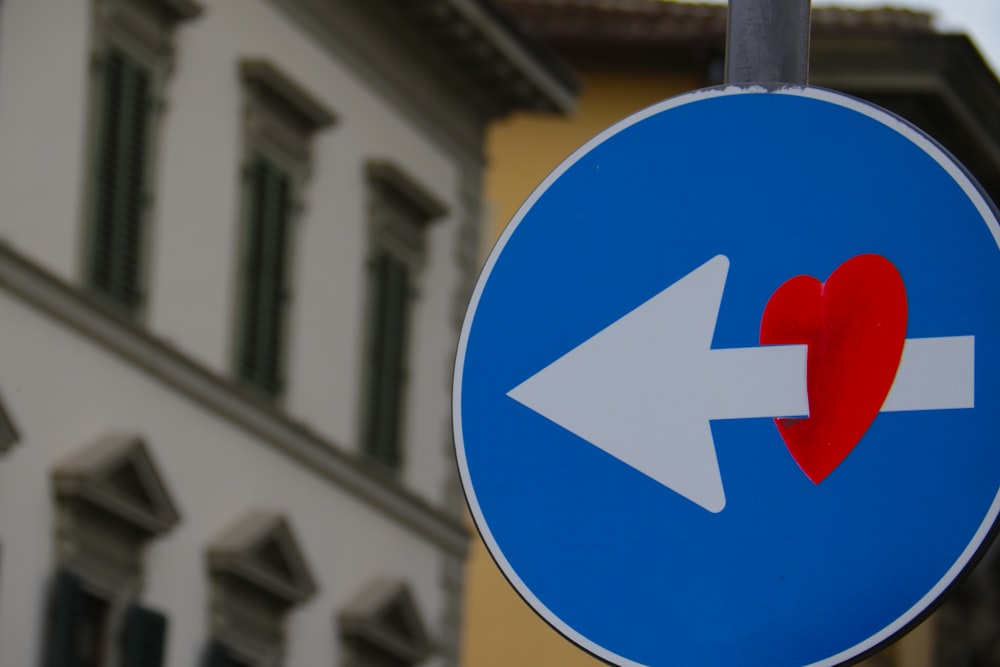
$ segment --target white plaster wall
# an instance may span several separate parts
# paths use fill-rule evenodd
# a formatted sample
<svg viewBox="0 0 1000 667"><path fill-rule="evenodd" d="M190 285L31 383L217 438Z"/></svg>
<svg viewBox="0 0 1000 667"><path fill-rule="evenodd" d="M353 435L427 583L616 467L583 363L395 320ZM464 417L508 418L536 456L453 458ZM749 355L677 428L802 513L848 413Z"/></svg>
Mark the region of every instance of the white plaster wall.
<svg viewBox="0 0 1000 667"><path fill-rule="evenodd" d="M181 523L147 549L144 603L167 613L171 621L166 666L190 667L207 640L208 595L204 548L217 534L251 508L271 508L285 513L320 587L319 594L290 616L288 666L338 665L335 613L371 576L390 575L407 580L433 634L446 602L440 589L441 556L437 549L399 524L363 504L273 448L172 390L0 289L0 313L6 344L0 347L0 382L4 400L24 439L0 461L0 540L3 550L0 577L0 665L38 665L41 647L46 583L53 573L54 505L49 474L55 462L109 430L135 431L144 437L182 515Z"/></svg>
<svg viewBox="0 0 1000 667"><path fill-rule="evenodd" d="M367 238L365 164L372 159L392 161L448 207L450 214L433 226L414 319L406 423L404 484L433 503L440 503L443 481L453 471L447 455L450 375L456 334L451 323L452 301L460 279L455 263L455 237L463 214L458 199L462 166L453 153L422 132L404 111L384 98L266 0L202 0L205 12L177 29L176 66L165 91L167 105L160 128L155 181L155 209L150 230L149 300L145 327L222 375L231 373L238 251L241 142L239 60L245 57L267 58L338 115L338 124L316 135L313 177L304 196L306 210L294 228L292 293L287 345L288 413L351 452L358 449ZM79 209L84 183L89 1L5 0L0 6L0 199L5 205L0 236L63 278L78 283L83 221Z"/></svg>
<svg viewBox="0 0 1000 667"><path fill-rule="evenodd" d="M286 354L288 390L284 405L290 413L352 452L359 447L367 236L365 165L371 160L388 160L402 169L448 207L451 214L436 223L430 233L427 265L422 275L412 343L412 368L407 416L405 484L432 502L440 502L443 478L452 471L445 455L449 409L447 376L452 363L455 334L447 314L459 279L455 268L454 243L460 211L457 199L460 166L452 155L426 137L402 111L389 103L270 3L257 0L209 0L202 17L183 28L170 95L171 101L163 160L159 221L153 255L151 327L183 350L191 352L220 372L229 373L232 354L239 226L240 90L237 64L244 57L267 58L335 113L338 122L315 137L312 179L302 197L307 207L294 228L292 295Z"/></svg>
<svg viewBox="0 0 1000 667"><path fill-rule="evenodd" d="M0 221L0 238L45 263L52 271L65 278L75 280L78 274L80 233L82 220L80 212L85 122L84 106L89 68L89 3L60 0L10 0L0 3L0 199L4 211Z"/></svg>
<svg viewBox="0 0 1000 667"><path fill-rule="evenodd" d="M408 486L435 502L439 502L447 479L458 474L452 455L451 404L451 386L458 332L452 328L457 287L462 279L455 264L458 217L469 214L456 205L451 211L452 218L429 230L429 261L419 278L420 284L412 329L411 382L408 388L406 411L406 463L404 479Z"/></svg>

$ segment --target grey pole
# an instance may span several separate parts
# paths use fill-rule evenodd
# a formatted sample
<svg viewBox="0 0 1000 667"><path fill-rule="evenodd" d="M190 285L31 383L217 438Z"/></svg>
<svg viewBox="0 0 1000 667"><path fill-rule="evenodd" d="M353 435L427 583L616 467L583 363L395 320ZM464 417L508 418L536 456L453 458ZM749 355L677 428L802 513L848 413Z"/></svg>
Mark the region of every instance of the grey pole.
<svg viewBox="0 0 1000 667"><path fill-rule="evenodd" d="M726 47L725 82L730 84L767 83L808 84L809 41L811 0L729 0Z"/></svg>

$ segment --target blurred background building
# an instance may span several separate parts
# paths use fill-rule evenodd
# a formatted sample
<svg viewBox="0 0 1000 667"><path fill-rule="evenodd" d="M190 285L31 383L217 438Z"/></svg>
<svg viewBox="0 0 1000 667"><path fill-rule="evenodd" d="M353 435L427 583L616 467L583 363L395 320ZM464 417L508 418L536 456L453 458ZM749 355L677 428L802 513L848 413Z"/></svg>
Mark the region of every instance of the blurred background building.
<svg viewBox="0 0 1000 667"><path fill-rule="evenodd" d="M457 665L463 564L469 537L450 444L450 374L459 325L478 264L483 141L486 123L515 110L565 111L573 104L573 79L484 0L4 0L0 8L0 315L4 342L0 360L0 664L30 667L360 665Z"/></svg>
<svg viewBox="0 0 1000 667"><path fill-rule="evenodd" d="M654 0L495 0L524 30L554 46L582 80L582 91L576 111L568 117L522 112L492 126L488 134L489 169L486 190L496 236L537 184L570 153L600 131L629 114L670 96L722 82L727 7ZM896 9L858 10L814 8L811 49L811 83L861 97L902 115L938 140L967 166L995 201L1000 200L1000 82L965 35L936 33L929 14ZM603 665L556 634L516 596L477 539L469 558L463 664L473 667ZM1000 665L1000 563L989 557L939 611L901 641L863 664L873 667L960 667Z"/></svg>

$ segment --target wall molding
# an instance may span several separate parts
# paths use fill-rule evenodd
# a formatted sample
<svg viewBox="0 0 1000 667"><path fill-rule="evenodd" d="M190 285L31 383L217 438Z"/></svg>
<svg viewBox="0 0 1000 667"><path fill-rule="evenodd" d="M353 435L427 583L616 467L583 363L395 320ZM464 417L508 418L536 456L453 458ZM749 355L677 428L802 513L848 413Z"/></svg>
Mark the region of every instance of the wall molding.
<svg viewBox="0 0 1000 667"><path fill-rule="evenodd" d="M0 287L40 311L69 326L115 355L291 457L314 473L325 477L342 489L394 519L405 528L437 545L448 553L463 557L468 548L469 532L460 520L414 494L390 477L356 459L337 444L314 432L304 424L293 420L280 410L265 402L129 321L107 310L89 297L0 241Z"/></svg>

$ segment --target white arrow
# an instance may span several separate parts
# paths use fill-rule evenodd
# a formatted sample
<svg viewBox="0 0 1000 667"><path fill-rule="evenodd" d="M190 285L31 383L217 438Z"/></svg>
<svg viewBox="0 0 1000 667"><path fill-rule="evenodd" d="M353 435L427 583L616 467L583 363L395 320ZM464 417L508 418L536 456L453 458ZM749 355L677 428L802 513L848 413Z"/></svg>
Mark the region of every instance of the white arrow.
<svg viewBox="0 0 1000 667"><path fill-rule="evenodd" d="M729 266L728 258L719 254L508 392L510 397L712 513L722 511L726 502L709 421L716 419L808 416L805 345L710 349ZM896 379L882 409L898 411L973 407L974 338L970 336L907 340Z"/></svg>

